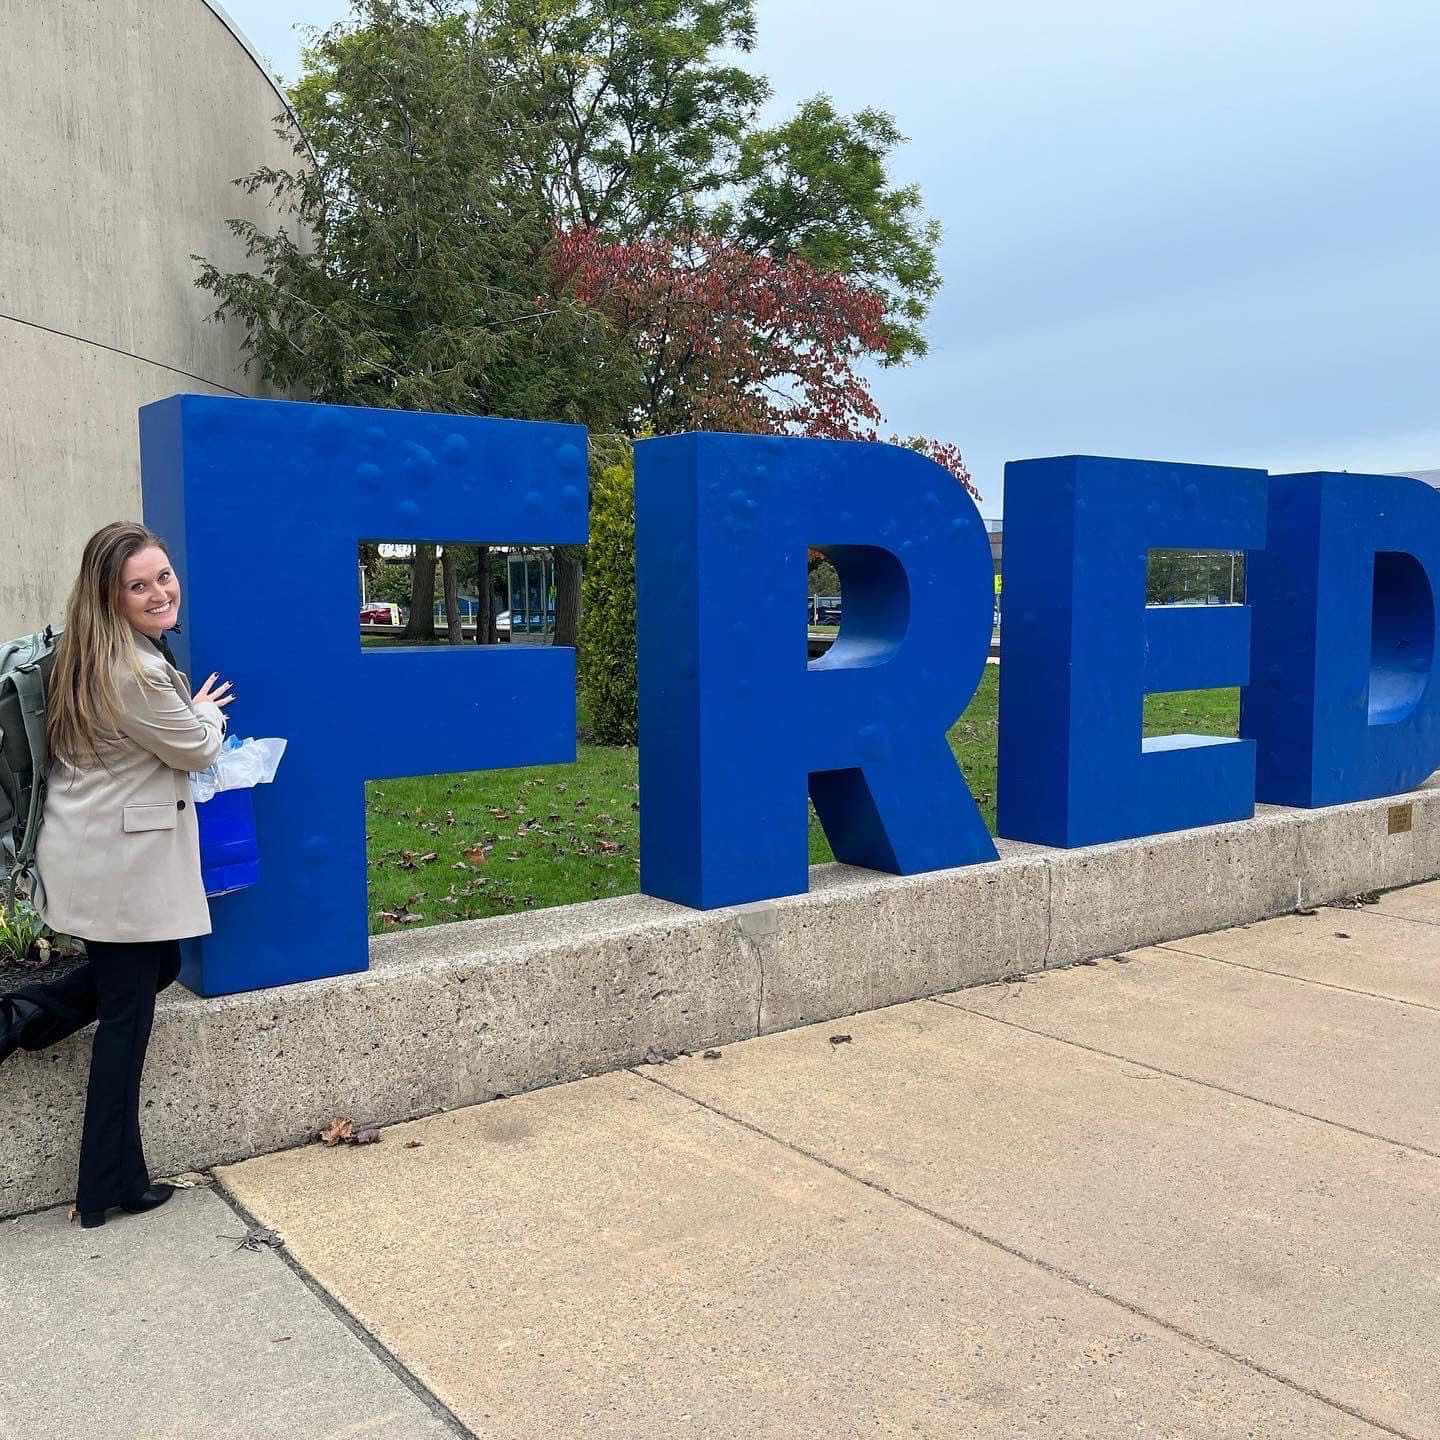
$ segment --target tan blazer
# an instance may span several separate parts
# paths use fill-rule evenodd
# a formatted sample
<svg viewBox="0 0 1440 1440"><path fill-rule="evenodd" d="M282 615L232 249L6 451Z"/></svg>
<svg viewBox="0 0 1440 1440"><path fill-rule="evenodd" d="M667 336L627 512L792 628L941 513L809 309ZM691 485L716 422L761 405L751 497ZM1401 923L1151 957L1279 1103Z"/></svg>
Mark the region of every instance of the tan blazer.
<svg viewBox="0 0 1440 1440"><path fill-rule="evenodd" d="M115 672L121 738L106 748L102 767L80 770L55 759L49 772L36 855L36 905L45 921L57 932L106 943L177 939L210 933L211 924L200 872L198 826L187 773L211 765L221 750L224 723L218 706L192 703L188 683L145 638L136 636L136 652L147 681L144 685L123 665Z"/></svg>

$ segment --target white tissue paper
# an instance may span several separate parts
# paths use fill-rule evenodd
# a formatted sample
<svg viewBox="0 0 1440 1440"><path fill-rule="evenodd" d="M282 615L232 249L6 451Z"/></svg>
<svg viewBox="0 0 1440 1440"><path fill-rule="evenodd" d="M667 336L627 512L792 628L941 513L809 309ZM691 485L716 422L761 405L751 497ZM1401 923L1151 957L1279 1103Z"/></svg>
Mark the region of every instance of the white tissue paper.
<svg viewBox="0 0 1440 1440"><path fill-rule="evenodd" d="M195 803L204 803L220 791L253 787L273 780L286 747L286 740L274 738L257 739L232 737L227 738L218 759L205 770L189 775Z"/></svg>

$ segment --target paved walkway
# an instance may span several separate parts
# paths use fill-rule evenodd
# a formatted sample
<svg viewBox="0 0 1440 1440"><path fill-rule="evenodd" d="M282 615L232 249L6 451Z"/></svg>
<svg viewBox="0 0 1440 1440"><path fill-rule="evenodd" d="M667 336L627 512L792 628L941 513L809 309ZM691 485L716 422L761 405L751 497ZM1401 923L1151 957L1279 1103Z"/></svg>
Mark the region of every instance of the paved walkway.
<svg viewBox="0 0 1440 1440"><path fill-rule="evenodd" d="M648 1440L665 1435L757 1440L863 1436L1332 1440L1440 1434L1440 883L1386 895L1376 907L1331 908L816 1026L395 1127L373 1146L288 1151L219 1170L217 1189L188 1191L159 1214L81 1233L57 1210L0 1225L0 1291L6 1298L0 1437L238 1437L483 1437L487 1440ZM285 1248L237 1249L250 1224L278 1230Z"/></svg>

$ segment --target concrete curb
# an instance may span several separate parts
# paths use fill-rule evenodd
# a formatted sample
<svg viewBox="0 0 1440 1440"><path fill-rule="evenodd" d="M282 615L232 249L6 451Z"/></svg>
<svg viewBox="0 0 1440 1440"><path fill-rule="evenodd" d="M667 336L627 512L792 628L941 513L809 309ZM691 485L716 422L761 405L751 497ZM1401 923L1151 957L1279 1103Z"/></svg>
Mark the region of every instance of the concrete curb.
<svg viewBox="0 0 1440 1440"><path fill-rule="evenodd" d="M143 1119L152 1172L175 1173L304 1143L336 1113L364 1122L389 1123L636 1064L652 1046L667 1054L714 1045L1285 913L1297 907L1440 877L1440 790L1433 779L1411 795L1313 811L1263 807L1254 820L1066 852L1002 841L999 863L909 877L890 877L837 865L815 868L810 894L704 914L641 895L375 938L368 973L206 1001L181 993L161 998L148 1064ZM18 1054L1 1071L7 1123L0 1132L0 1216L71 1199L90 1043L83 1034L38 1055ZM1411 805L1412 829L1389 834L1390 808Z"/></svg>

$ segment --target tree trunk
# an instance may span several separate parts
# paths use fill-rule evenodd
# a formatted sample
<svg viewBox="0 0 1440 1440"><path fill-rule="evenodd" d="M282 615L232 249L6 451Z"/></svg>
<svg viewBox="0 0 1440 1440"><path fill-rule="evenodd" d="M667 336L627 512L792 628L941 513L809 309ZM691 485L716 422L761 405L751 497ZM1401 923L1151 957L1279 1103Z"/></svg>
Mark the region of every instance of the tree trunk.
<svg viewBox="0 0 1440 1440"><path fill-rule="evenodd" d="M581 591L581 561L558 551L555 562L556 588L556 625L552 645L573 648L577 646Z"/></svg>
<svg viewBox="0 0 1440 1440"><path fill-rule="evenodd" d="M436 545L432 544L416 544L412 569L411 604L409 621L402 635L402 639L434 642L435 637L434 608Z"/></svg>
<svg viewBox="0 0 1440 1440"><path fill-rule="evenodd" d="M459 603L453 544L445 547L441 560L448 643L453 646L463 644L463 631Z"/></svg>
<svg viewBox="0 0 1440 1440"><path fill-rule="evenodd" d="M476 627L476 643L481 645L494 644L496 639L493 584L490 573L490 547L486 545L477 545L477 589L480 607Z"/></svg>

